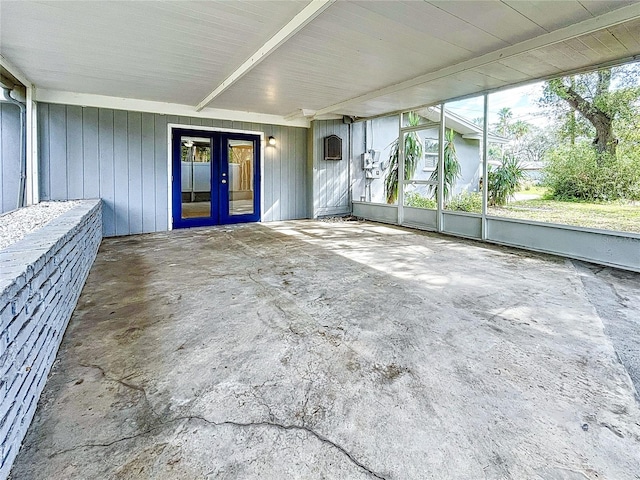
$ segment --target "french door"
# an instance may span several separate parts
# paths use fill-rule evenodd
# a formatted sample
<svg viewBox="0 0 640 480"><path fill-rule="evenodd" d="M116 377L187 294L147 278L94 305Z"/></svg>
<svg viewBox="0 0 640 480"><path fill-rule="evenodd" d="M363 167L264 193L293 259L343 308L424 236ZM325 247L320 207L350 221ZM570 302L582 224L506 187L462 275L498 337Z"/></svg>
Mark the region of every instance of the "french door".
<svg viewBox="0 0 640 480"><path fill-rule="evenodd" d="M260 136L256 135L175 128L172 132L172 206L173 228L182 228L237 223L260 221Z"/></svg>

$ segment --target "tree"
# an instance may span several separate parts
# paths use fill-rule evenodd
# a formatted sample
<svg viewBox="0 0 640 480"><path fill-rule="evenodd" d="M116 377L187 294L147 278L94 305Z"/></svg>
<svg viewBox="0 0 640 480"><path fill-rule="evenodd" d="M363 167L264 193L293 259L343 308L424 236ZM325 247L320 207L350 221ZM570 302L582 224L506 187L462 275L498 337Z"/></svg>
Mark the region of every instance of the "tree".
<svg viewBox="0 0 640 480"><path fill-rule="evenodd" d="M527 121L518 120L511 124L508 128L508 133L511 137L512 135L516 141L518 141L527 134L530 130L532 126Z"/></svg>
<svg viewBox="0 0 640 480"><path fill-rule="evenodd" d="M498 121L495 127L495 132L504 137L507 137L510 133L511 120L513 116L513 114L510 107L503 107L498 112Z"/></svg>
<svg viewBox="0 0 640 480"><path fill-rule="evenodd" d="M514 154L519 160L529 162L543 162L548 151L549 151L553 148L555 141L555 136L553 133L545 131L539 128L532 126L529 130L518 142L517 149Z"/></svg>
<svg viewBox="0 0 640 480"><path fill-rule="evenodd" d="M640 70L636 64L629 64L620 67L600 69L598 71L551 80L546 83L541 103L551 109L562 122L561 132L573 145L580 136L587 134L594 136L592 143L596 151L600 164L605 157L615 158L618 141L615 129L616 119L630 115L640 93L637 83L637 77Z"/></svg>

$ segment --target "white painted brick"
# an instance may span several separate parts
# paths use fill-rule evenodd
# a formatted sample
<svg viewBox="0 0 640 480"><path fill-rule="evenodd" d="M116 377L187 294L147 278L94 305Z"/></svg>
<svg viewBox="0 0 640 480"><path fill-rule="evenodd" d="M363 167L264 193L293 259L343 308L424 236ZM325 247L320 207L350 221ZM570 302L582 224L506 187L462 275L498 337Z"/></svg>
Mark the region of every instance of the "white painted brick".
<svg viewBox="0 0 640 480"><path fill-rule="evenodd" d="M11 307L10 302L0 307L0 329L4 331L14 317Z"/></svg>
<svg viewBox="0 0 640 480"><path fill-rule="evenodd" d="M0 479L6 478L30 422L35 412L38 399L50 370L63 335L100 244L102 231L100 202L84 201L81 206L73 209L41 229L38 235L28 236L8 251L0 251L0 352L0 394L4 400L0 408L0 441Z"/></svg>

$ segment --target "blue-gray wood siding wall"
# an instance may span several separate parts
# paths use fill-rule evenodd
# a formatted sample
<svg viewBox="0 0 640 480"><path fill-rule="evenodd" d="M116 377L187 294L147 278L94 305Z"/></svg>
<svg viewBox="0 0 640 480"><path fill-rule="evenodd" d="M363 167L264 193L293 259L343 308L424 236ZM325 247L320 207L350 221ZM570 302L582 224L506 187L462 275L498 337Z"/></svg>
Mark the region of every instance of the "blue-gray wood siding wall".
<svg viewBox="0 0 640 480"><path fill-rule="evenodd" d="M276 147L266 147L263 162L264 189L262 193L264 204L262 220L268 221L306 218L310 216L307 188L307 134L305 128L206 119L107 109L53 104L38 104L39 135L40 191L42 200L63 200L99 197L103 199L104 236L124 235L166 230L168 225L168 179L167 124L171 123L264 132L266 138L273 135L277 141Z"/></svg>
<svg viewBox="0 0 640 480"><path fill-rule="evenodd" d="M313 152L313 216L336 215L350 213L351 209L349 190L350 161L349 154L349 144L350 126L340 120L313 121L311 129ZM342 160L324 160L324 138L333 134L338 135L342 140Z"/></svg>
<svg viewBox="0 0 640 480"><path fill-rule="evenodd" d="M18 106L10 103L0 102L0 213L4 213L18 208L18 201L20 178L20 110Z"/></svg>

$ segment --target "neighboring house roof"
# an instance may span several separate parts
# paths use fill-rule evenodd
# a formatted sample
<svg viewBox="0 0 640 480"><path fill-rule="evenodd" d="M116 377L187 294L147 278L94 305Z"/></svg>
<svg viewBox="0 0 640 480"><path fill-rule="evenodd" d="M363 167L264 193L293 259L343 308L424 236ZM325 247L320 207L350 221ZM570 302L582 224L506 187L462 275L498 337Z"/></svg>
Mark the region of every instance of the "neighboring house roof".
<svg viewBox="0 0 640 480"><path fill-rule="evenodd" d="M481 140L483 133L482 127L474 123L470 120L455 113L445 108L445 122L447 127L452 129L461 135L465 139ZM440 107L427 107L422 109L416 110L418 114L429 120L436 122L440 121ZM488 141L492 143L505 144L511 141L504 137L488 132Z"/></svg>
<svg viewBox="0 0 640 480"><path fill-rule="evenodd" d="M520 162L520 165L523 170L541 170L545 167L545 163L543 162L529 161L523 161L525 162Z"/></svg>

